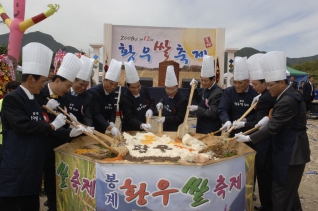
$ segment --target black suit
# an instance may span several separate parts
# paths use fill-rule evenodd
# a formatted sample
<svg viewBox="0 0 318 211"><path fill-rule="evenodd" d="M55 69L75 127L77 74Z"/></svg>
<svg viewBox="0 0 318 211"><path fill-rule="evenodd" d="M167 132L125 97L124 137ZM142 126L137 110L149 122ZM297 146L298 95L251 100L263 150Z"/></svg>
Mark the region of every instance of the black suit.
<svg viewBox="0 0 318 211"><path fill-rule="evenodd" d="M313 101L315 94L314 85L309 82L306 82L304 85L303 90L303 94L306 105L306 110L309 111L311 107L311 102Z"/></svg>
<svg viewBox="0 0 318 211"><path fill-rule="evenodd" d="M306 163L310 161L310 154L308 137L306 131L306 110L302 95L300 92L290 87L288 87L277 101L272 112L272 117L266 125L258 131L250 135L250 138L254 144L267 138L272 136L272 150L273 168L272 173L273 177L272 196L273 210L301 210L301 206L298 193L298 189L304 169Z"/></svg>
<svg viewBox="0 0 318 211"><path fill-rule="evenodd" d="M290 82L290 86L293 87L293 88L298 90L299 89L298 86L298 82L296 81L292 81L294 82Z"/></svg>
<svg viewBox="0 0 318 211"><path fill-rule="evenodd" d="M271 156L272 152L271 141L271 137L270 137L254 145L255 152L257 152L255 158L256 176L258 181L259 193L260 201L262 206L262 210L272 210L271 187L272 182L271 171L271 163L272 161ZM247 118L247 122L245 124L245 129L250 129L254 127L264 116L269 116L269 112L274 106L276 98L272 97L267 89L265 89L260 97L257 105L255 108L255 115L250 118Z"/></svg>
<svg viewBox="0 0 318 211"><path fill-rule="evenodd" d="M56 175L55 168L55 157L54 148L64 144L71 141L73 139L69 135L71 131L68 124L66 124L60 128L55 131L50 132L48 136L46 155L45 161L44 172L44 185L48 200L48 206L50 210L56 210L56 186L55 173ZM40 106L46 105L48 101L47 98L51 98L48 86L51 83L45 85L43 89L41 90L40 94L35 95L35 98L38 102ZM64 96L54 99L60 103L60 107L64 109L69 107L69 99ZM42 113L46 116L48 122L53 122L56 117L45 109L42 108ZM60 111L56 109L57 112L61 113Z"/></svg>
<svg viewBox="0 0 318 211"><path fill-rule="evenodd" d="M68 98L69 104L69 109L68 107L69 112L73 114L77 119L77 121L86 125L87 126L93 126L93 96L86 91L85 91L81 94L76 95L78 96L74 96L69 92L65 94L65 97Z"/></svg>
<svg viewBox="0 0 318 211"><path fill-rule="evenodd" d="M183 123L184 118L187 108L188 99L185 95L178 91L172 100L167 94L159 101L163 104L163 108L162 112L164 117L165 117L165 120L163 124L163 130L166 131L177 131L180 124Z"/></svg>
<svg viewBox="0 0 318 211"><path fill-rule="evenodd" d="M222 127L222 123L220 117L219 119L218 107L220 103L222 95L223 95L223 90L215 83L213 86L208 89L204 89L200 94L197 89L195 90L194 95L194 100L199 103L199 106L197 111L196 112L197 120L196 133L209 134L207 133L213 132L218 130ZM214 134L217 135L221 135L221 133L217 133L219 134Z"/></svg>
<svg viewBox="0 0 318 211"><path fill-rule="evenodd" d="M152 99L149 92L147 87L145 86L141 86L140 95L139 97L135 98L127 88L127 91L121 96L120 105L120 110L122 113L122 118L121 116L122 124L122 131L143 131L140 127L142 123L146 123L146 119L145 115L147 110L150 109L153 111L155 110L155 104L154 99Z"/></svg>
<svg viewBox="0 0 318 211"><path fill-rule="evenodd" d="M41 185L43 168L45 157L45 151L47 144L47 134L52 131L51 126L45 122L42 114L41 109L36 100L32 99L30 100L22 88L18 87L16 90L6 95L3 101L2 112L3 142L3 146L0 158L0 210L39 210L39 200L38 195Z"/></svg>

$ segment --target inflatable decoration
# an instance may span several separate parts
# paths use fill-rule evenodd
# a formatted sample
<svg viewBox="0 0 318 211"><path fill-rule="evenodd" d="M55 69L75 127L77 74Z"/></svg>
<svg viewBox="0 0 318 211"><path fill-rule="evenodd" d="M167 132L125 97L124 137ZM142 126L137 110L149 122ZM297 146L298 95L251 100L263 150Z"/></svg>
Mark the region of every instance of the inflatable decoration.
<svg viewBox="0 0 318 211"><path fill-rule="evenodd" d="M13 56L18 62L20 52L22 39L25 31L30 27L40 22L54 14L54 13L58 11L59 7L60 6L56 4L54 5L50 4L48 5L49 9L43 13L33 17L26 20L24 20L25 14L25 4L26 0L14 0L14 18L12 21L9 17L5 12L0 2L0 15L2 19L9 28L10 30L9 40L8 47L8 55L9 55Z"/></svg>
<svg viewBox="0 0 318 211"><path fill-rule="evenodd" d="M4 55L0 55L0 98L1 100L4 96L5 91L5 87L8 82L12 80L10 69L10 61L8 57L9 56Z"/></svg>

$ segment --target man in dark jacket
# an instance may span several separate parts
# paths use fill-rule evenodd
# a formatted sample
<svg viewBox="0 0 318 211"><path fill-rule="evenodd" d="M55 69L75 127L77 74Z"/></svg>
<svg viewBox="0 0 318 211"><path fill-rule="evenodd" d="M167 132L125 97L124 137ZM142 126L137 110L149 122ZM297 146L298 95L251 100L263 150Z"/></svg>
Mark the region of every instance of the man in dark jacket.
<svg viewBox="0 0 318 211"><path fill-rule="evenodd" d="M122 96L120 102L120 108L122 115L122 131L134 131L151 130L151 126L150 123L146 123L146 116L153 117L153 112L155 108L155 102L151 97L148 90L146 86L141 86L138 74L132 59L129 63L125 62L126 81L127 91Z"/></svg>
<svg viewBox="0 0 318 211"><path fill-rule="evenodd" d="M190 112L196 112L197 119L196 132L197 133L207 134L211 132L217 131L223 125L219 117L218 111L218 107L223 93L222 89L216 84L215 72L214 67L214 58L211 56L204 56L201 71L201 76L200 78L202 86L205 89L199 94L197 88L194 93L194 98L200 105L193 105L189 106ZM193 79L190 85L197 82ZM220 133L214 134L215 135L221 135L221 131Z"/></svg>
<svg viewBox="0 0 318 211"><path fill-rule="evenodd" d="M69 99L65 97L65 94L70 91L70 89L75 78L79 71L82 67L82 63L76 55L71 53L67 53L64 57L61 65L56 75L52 77L52 82L48 83L41 91L39 94L35 95L35 98L40 106L45 105L55 111L60 112L57 108L58 104L62 108L67 111L67 108L69 108ZM79 126L79 128L69 128L69 125L65 125L65 127L62 127L57 130L50 133L48 137L47 145L47 149L45 161L44 172L44 188L47 195L48 201L47 203L50 211L52 210L56 210L56 184L55 175L56 177L55 168L55 155L54 148L55 148L69 142L74 138L82 134L84 130L83 126ZM42 110L47 122L53 121L57 117L43 108ZM49 100L48 98L53 98Z"/></svg>
<svg viewBox="0 0 318 211"><path fill-rule="evenodd" d="M313 82L314 82L314 77L312 76L310 76L309 81L304 84L303 90L303 94L306 106L307 116L307 117L311 116L309 114L311 107L311 103L314 99L315 95L315 90Z"/></svg>
<svg viewBox="0 0 318 211"><path fill-rule="evenodd" d="M120 132L115 126L116 115L115 98L115 94L114 92L117 87L121 71L122 62L117 61L114 59L112 59L108 70L106 73L105 77L102 82L102 83L95 86L88 90L88 91L93 97L94 104L93 113L94 128L101 133L105 133L109 131L115 136L120 134Z"/></svg>
<svg viewBox="0 0 318 211"><path fill-rule="evenodd" d="M92 132L93 128L93 99L92 95L87 92L86 90L89 84L91 74L93 66L93 60L87 57L82 55L81 58L83 64L82 68L77 75L75 79L69 92L66 93L64 97L68 98L69 104L68 111L73 115L74 115L78 122L85 124L89 128L86 128Z"/></svg>
<svg viewBox="0 0 318 211"><path fill-rule="evenodd" d="M276 98L271 96L266 87L264 76L260 64L261 59L264 54L258 53L260 54L255 54L248 59L247 62L250 78L254 89L259 95L252 100L259 101L255 109L255 115L252 116L244 121L238 122L234 121L233 125L236 126L235 129L239 129L244 127L247 130L253 128L263 117L268 116L270 111L274 106ZM259 210L268 211L272 210L271 189L272 180L271 175L271 137L270 137L254 145L254 150L257 152L255 156L255 160L256 174L258 182L259 198L260 198L261 206L255 206L254 209Z"/></svg>
<svg viewBox="0 0 318 211"><path fill-rule="evenodd" d="M285 72L286 66L286 55L282 52L269 52L262 57L261 61L261 65L267 85L267 87L272 97L277 97L275 106L274 106L271 119L265 117L255 126L261 126L260 130L248 136L240 134L235 134L238 142L251 142L255 144L264 140L272 135L272 174L273 178L272 187L272 197L273 211L289 210L302 210L298 192L299 187L306 163L310 161L310 154L308 138L306 131L306 109L302 94L288 85Z"/></svg>
<svg viewBox="0 0 318 211"><path fill-rule="evenodd" d="M41 188L43 167L45 160L48 138L47 134L64 126L66 117L61 114L50 123L46 122L42 114L41 107L34 98L34 94L39 94L48 76L51 60L53 52L44 45L37 43L31 43L23 47L23 59L22 82L21 86L14 91L6 95L3 101L2 113L3 135L3 146L0 158L0 209L13 211L26 210L39 210L39 193Z"/></svg>
<svg viewBox="0 0 318 211"><path fill-rule="evenodd" d="M230 129L233 121L238 120L248 109L252 104L254 97L257 96L257 92L249 84L249 78L247 66L246 62L247 58L235 57L234 70L234 85L225 89L222 96L218 109L219 116L223 124L221 130L226 131ZM241 128L231 132L230 136L233 137L235 133L243 131L243 132L247 130L245 128ZM255 111L253 111L246 117L253 115ZM251 143L248 145L252 147Z"/></svg>
<svg viewBox="0 0 318 211"><path fill-rule="evenodd" d="M174 67L170 65L167 68L165 82L165 89L166 93L165 95L159 102L156 106L158 111L160 110L158 109L163 109L162 114L163 112L163 117L157 120L159 123L163 123L163 130L166 131L177 131L180 124L183 123L185 114L186 112L188 100L186 96L180 92L178 90L178 84L176 76L174 71Z"/></svg>
<svg viewBox="0 0 318 211"><path fill-rule="evenodd" d="M298 90L299 89L298 84L297 80L296 82L295 79L295 78L292 74L290 77L290 86L293 88Z"/></svg>

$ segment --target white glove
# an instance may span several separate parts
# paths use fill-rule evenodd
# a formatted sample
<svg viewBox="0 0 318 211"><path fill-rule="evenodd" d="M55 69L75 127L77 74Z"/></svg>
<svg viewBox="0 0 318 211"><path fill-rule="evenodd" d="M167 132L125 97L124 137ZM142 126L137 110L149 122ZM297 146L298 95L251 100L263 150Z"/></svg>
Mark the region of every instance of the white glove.
<svg viewBox="0 0 318 211"><path fill-rule="evenodd" d="M88 132L92 134L93 134L93 132L95 128L93 127L89 127L89 126L86 128L87 132Z"/></svg>
<svg viewBox="0 0 318 211"><path fill-rule="evenodd" d="M146 118L148 116L151 118L153 115L153 111L150 109L149 108L146 112L146 116L145 114Z"/></svg>
<svg viewBox="0 0 318 211"><path fill-rule="evenodd" d="M163 108L163 105L160 101L156 106L156 107L158 111L162 108Z"/></svg>
<svg viewBox="0 0 318 211"><path fill-rule="evenodd" d="M141 124L141 129L146 130L150 130L151 129L151 125L149 124L143 124L145 123Z"/></svg>
<svg viewBox="0 0 318 211"><path fill-rule="evenodd" d="M112 135L115 136L119 135L120 133L120 132L117 128L113 126L111 130Z"/></svg>
<svg viewBox="0 0 318 211"><path fill-rule="evenodd" d="M160 123L164 123L165 121L165 117L160 117L162 118L159 118L156 120Z"/></svg>
<svg viewBox="0 0 318 211"><path fill-rule="evenodd" d="M244 135L241 133L237 134L235 134L236 141L239 142L250 142L251 140L249 136L248 135Z"/></svg>
<svg viewBox="0 0 318 211"><path fill-rule="evenodd" d="M245 123L247 123L243 121L239 121L239 122L235 120L233 123L233 126L235 126L234 130L235 129L239 129L243 127L245 127Z"/></svg>
<svg viewBox="0 0 318 211"><path fill-rule="evenodd" d="M267 125L267 124L269 120L268 116L266 116L262 118L255 126L256 127L260 127L261 128L266 125Z"/></svg>
<svg viewBox="0 0 318 211"><path fill-rule="evenodd" d="M195 111L199 108L198 107L197 105L190 105L192 106L187 106L187 108L189 108L191 112Z"/></svg>
<svg viewBox="0 0 318 211"><path fill-rule="evenodd" d="M76 116L71 113L70 114L71 118L72 116L72 121L76 121L77 121L77 120ZM75 120L73 120L73 119L74 119Z"/></svg>
<svg viewBox="0 0 318 211"><path fill-rule="evenodd" d="M226 121L228 122L225 122L221 128L220 129L220 130L225 131L229 130L231 126L232 125L230 121Z"/></svg>
<svg viewBox="0 0 318 211"><path fill-rule="evenodd" d="M191 87L194 82L196 84L195 89L197 86L198 82L193 78L190 83L190 85Z"/></svg>
<svg viewBox="0 0 318 211"><path fill-rule="evenodd" d="M76 137L82 134L85 130L85 128L81 125L76 125L79 127L77 128L74 127L71 131L69 135L71 137Z"/></svg>
<svg viewBox="0 0 318 211"><path fill-rule="evenodd" d="M78 124L74 121L72 121L72 124L70 124L69 128L74 129L72 128L76 128L72 125L76 125Z"/></svg>
<svg viewBox="0 0 318 211"><path fill-rule="evenodd" d="M59 104L56 100L52 99L51 99L47 102L46 106L53 110L54 109L58 106L59 106Z"/></svg>
<svg viewBox="0 0 318 211"><path fill-rule="evenodd" d="M114 123L113 122L109 122L109 123L112 127L116 127Z"/></svg>
<svg viewBox="0 0 318 211"><path fill-rule="evenodd" d="M253 98L252 105L256 102L258 102L261 95L260 93L258 96L257 94L257 96Z"/></svg>
<svg viewBox="0 0 318 211"><path fill-rule="evenodd" d="M66 120L66 116L62 114L59 114L51 124L54 125L55 129L56 130L63 126L64 125L65 125Z"/></svg>

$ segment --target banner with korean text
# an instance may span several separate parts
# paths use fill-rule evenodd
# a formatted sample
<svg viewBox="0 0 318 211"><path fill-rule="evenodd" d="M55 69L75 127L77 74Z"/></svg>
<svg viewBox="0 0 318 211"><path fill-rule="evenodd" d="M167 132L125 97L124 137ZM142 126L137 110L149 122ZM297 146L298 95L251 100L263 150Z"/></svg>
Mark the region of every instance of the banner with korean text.
<svg viewBox="0 0 318 211"><path fill-rule="evenodd" d="M57 210L60 211L83 210L95 210L96 196L96 179L95 175L96 171L95 166L95 162L89 161L82 158L63 153L55 152L56 179L57 199Z"/></svg>
<svg viewBox="0 0 318 211"><path fill-rule="evenodd" d="M216 29L190 28L153 27L135 26L123 26L113 25L112 30L112 49L111 53L113 58L120 61L128 61L133 60L136 66L148 68L158 68L161 61L173 60L179 63L181 68L185 65L187 66L194 65L201 65L203 56L208 55L216 57Z"/></svg>
<svg viewBox="0 0 318 211"><path fill-rule="evenodd" d="M209 210L231 210L242 211L246 209L245 200L245 188L246 182L245 165L244 156L239 158L231 159L226 161L203 166L163 165L133 164L104 164L96 163L96 210L105 210L109 211L122 210L132 210L146 211L169 210L173 211L178 210L188 211Z"/></svg>

